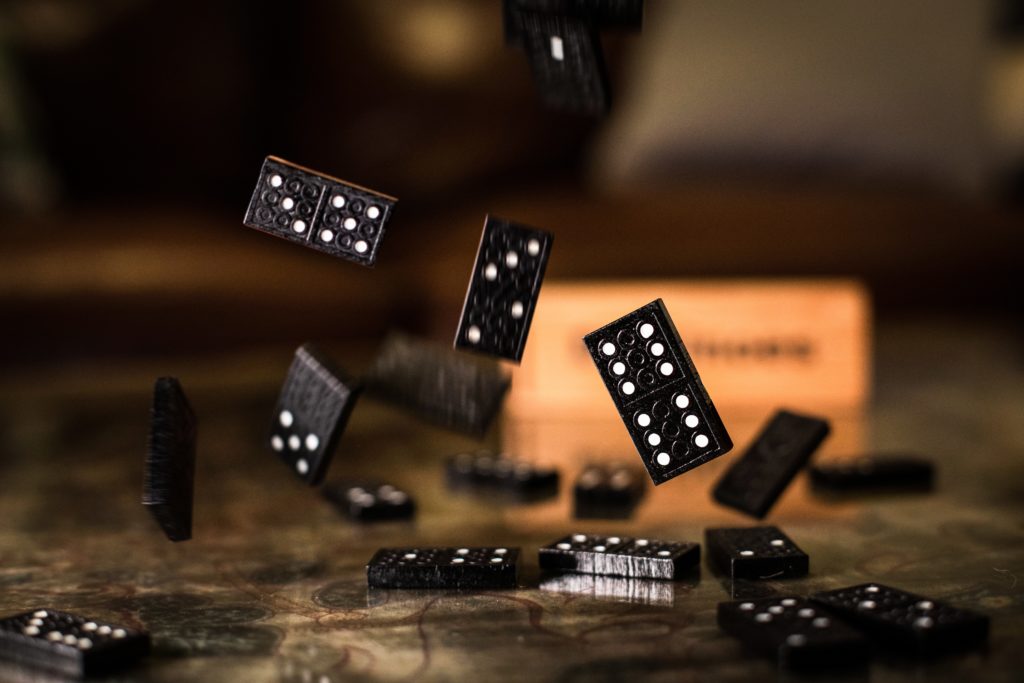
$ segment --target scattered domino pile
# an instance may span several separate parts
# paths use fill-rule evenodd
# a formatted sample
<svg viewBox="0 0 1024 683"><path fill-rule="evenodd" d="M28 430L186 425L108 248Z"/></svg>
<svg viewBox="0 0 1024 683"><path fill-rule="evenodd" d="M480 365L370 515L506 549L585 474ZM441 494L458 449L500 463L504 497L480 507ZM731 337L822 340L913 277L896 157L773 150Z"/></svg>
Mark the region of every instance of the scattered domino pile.
<svg viewBox="0 0 1024 683"><path fill-rule="evenodd" d="M305 343L296 350L271 419L266 445L305 485L321 485L365 383L370 392L435 424L480 437L498 413L510 380L498 361L521 362L554 240L552 233L487 215L452 349L399 334L388 339L366 378L352 378L321 351ZM792 669L864 666L875 644L925 656L984 643L990 622L985 616L876 582L801 596L784 595L719 603L717 625L749 649ZM658 298L611 322L599 321L582 340L651 481L658 486L729 452L734 445L665 305ZM397 199L271 156L264 162L243 222L249 227L366 267L376 263ZM591 113L607 109L608 93L597 35L598 28L639 26L642 1L609 2L505 0L506 37L525 51L546 102ZM666 583L698 575L702 548L697 542L571 532L537 549L540 589L620 596L648 605L672 599ZM116 667L147 653L150 638L142 629L114 625L45 608L0 620L0 659L77 677ZM172 542L190 539L198 421L179 381L167 377L156 380L142 499ZM829 434L829 423L821 418L779 410L712 490L716 502L762 520ZM520 547L381 547L366 564L367 587L375 589L515 589L521 587ZM803 577L810 572L810 557L777 526L706 529L704 543L708 566L729 581L761 581ZM516 456L482 451L452 455L444 465L449 487L527 503L559 496L560 472ZM833 494L883 489L929 489L934 475L930 462L902 455L811 466L810 479L815 489ZM575 518L627 518L644 497L643 470L618 463L589 463L573 484ZM348 480L324 484L321 494L352 523L407 522L416 515L415 493L383 480Z"/></svg>

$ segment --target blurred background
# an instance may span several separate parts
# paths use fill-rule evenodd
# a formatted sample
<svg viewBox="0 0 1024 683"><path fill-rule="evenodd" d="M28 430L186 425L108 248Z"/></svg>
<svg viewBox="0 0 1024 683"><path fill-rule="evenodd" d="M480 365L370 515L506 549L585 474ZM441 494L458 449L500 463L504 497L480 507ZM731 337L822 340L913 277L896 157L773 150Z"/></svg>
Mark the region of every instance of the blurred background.
<svg viewBox="0 0 1024 683"><path fill-rule="evenodd" d="M523 53L503 45L499 0L407 0L271 2L3 0L0 10L0 365L5 374L72 363L297 344L306 338L376 340L393 325L448 340L455 327L485 212L553 230L559 239L548 273L552 279L844 276L866 283L881 321L920 314L1013 322L1019 299L1024 158L1024 9L1010 0L777 2L648 0L643 33L603 33L614 96L610 116L598 120L544 110ZM376 269L366 269L267 237L240 224L263 157L270 153L401 198Z"/></svg>
<svg viewBox="0 0 1024 683"><path fill-rule="evenodd" d="M1016 0L646 0L643 31L601 31L613 96L606 118L545 110L523 51L504 45L501 0L90 0L0 0L0 558L0 608L12 612L47 603L136 615L136 592L167 606L159 617L140 612L167 657L155 658L145 680L274 680L267 658L233 659L238 675L224 676L225 657L249 651L300 657L313 642L338 663L342 641L364 647L395 680L419 672L422 631L367 608L364 563L377 547L511 543L532 548L570 530L574 477L589 460L641 465L579 338L656 297L663 297L735 442L734 451L648 492L632 519L586 522L592 531L699 540L705 526L750 524L752 519L712 502L709 489L777 408L828 416L833 430L815 460L894 450L923 455L939 467L935 494L832 504L815 498L801 475L770 516L815 558L807 591L879 578L993 614L992 653L907 676L982 681L979 671L1019 672L1024 595L1020 587L1024 476L1024 363L1020 315L1024 218L1024 4ZM395 328L451 344L487 212L556 234L533 326L499 425L481 439L431 429L368 395L352 414L329 476L386 480L415 494L417 522L368 531L346 523L268 451L266 432L281 382L297 345L317 341L352 374L365 371L385 334ZM711 580L679 589L673 636L615 629L587 648L516 649L497 608L478 611L488 647L453 634L472 631L457 607L434 642L446 681L534 670L542 675L615 653L641 665L675 652L694 665L747 666L708 631L722 589ZM270 154L400 198L372 270L307 249L241 225L264 158ZM179 376L200 419L194 541L170 545L138 503L154 377ZM485 446L560 467L562 496L523 508L451 493L444 485L443 457ZM167 590L278 611L259 639L195 618L159 595ZM329 580L342 597L328 605L374 626L310 632L303 607ZM583 602L545 615L544 630L570 624L613 625L608 610Z"/></svg>

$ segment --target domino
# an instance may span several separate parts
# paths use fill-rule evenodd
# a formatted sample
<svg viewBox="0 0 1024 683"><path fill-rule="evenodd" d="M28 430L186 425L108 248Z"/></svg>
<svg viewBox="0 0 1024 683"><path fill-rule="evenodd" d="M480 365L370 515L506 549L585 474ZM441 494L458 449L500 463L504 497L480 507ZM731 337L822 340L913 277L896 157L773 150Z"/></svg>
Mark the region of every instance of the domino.
<svg viewBox="0 0 1024 683"><path fill-rule="evenodd" d="M0 619L0 658L21 666L78 678L111 671L126 666L148 653L150 646L150 638L147 632L50 609L39 609Z"/></svg>
<svg viewBox="0 0 1024 683"><path fill-rule="evenodd" d="M776 659L780 667L795 670L864 666L870 657L868 642L853 628L828 614L805 598L795 597L773 597L765 599L719 603L717 611L718 626L724 631L741 641L746 648L763 656Z"/></svg>
<svg viewBox="0 0 1024 683"><path fill-rule="evenodd" d="M698 565L700 560L700 544L688 542L670 542L650 539L575 533L539 549L539 564L542 569L633 578L675 580Z"/></svg>
<svg viewBox="0 0 1024 683"><path fill-rule="evenodd" d="M449 458L446 463L446 476L450 489L475 489L487 494L499 493L509 498L522 501L533 501L546 499L557 495L560 478L559 472L554 468L539 466L518 458L493 454L487 451L481 451L474 454L461 453Z"/></svg>
<svg viewBox="0 0 1024 683"><path fill-rule="evenodd" d="M348 379L320 352L307 344L298 348L288 372L275 408L269 443L272 450L308 485L317 485L322 481L338 440L346 425L361 390L359 385Z"/></svg>
<svg viewBox="0 0 1024 683"><path fill-rule="evenodd" d="M929 491L933 489L934 467L931 462L914 456L892 455L886 456L864 457L813 465L809 470L810 483L813 489L819 492L836 494L870 492L897 491Z"/></svg>
<svg viewBox="0 0 1024 683"><path fill-rule="evenodd" d="M656 486L728 452L733 444L661 299L658 299L583 337L584 343L647 470Z"/></svg>
<svg viewBox="0 0 1024 683"><path fill-rule="evenodd" d="M370 588L417 589L491 589L516 587L519 548L385 548L377 551L367 565L367 579Z"/></svg>
<svg viewBox="0 0 1024 683"><path fill-rule="evenodd" d="M403 334L393 333L386 339L365 380L367 392L409 411L431 424L475 436L482 436L493 422L511 385L510 375L493 360L456 352L439 344L423 341Z"/></svg>
<svg viewBox="0 0 1024 683"><path fill-rule="evenodd" d="M543 577L539 583L539 589L543 591L589 597L595 599L663 607L669 607L674 605L675 590L672 582L587 574L561 573Z"/></svg>
<svg viewBox="0 0 1024 683"><path fill-rule="evenodd" d="M561 15L581 19L598 28L620 29L638 31L642 28L643 12L644 5L643 0L503 0L504 29L507 43L520 46L522 37L521 13L529 12Z"/></svg>
<svg viewBox="0 0 1024 683"><path fill-rule="evenodd" d="M936 655L947 651L968 649L988 640L989 618L979 613L953 607L943 602L880 584L869 583L811 595L812 601L862 630L872 639L885 646L911 651L923 656Z"/></svg>
<svg viewBox="0 0 1024 683"><path fill-rule="evenodd" d="M829 425L826 420L779 410L769 422L740 459L733 463L715 486L713 496L719 503L734 508L759 519L764 518L782 493L829 433Z"/></svg>
<svg viewBox="0 0 1024 683"><path fill-rule="evenodd" d="M161 377L156 380L154 388L147 453L145 461L142 501L171 541L181 541L191 539L192 527L197 430L197 419L179 381L172 377Z"/></svg>
<svg viewBox="0 0 1024 683"><path fill-rule="evenodd" d="M534 82L546 107L587 115L602 115L610 109L611 94L602 47L597 31L587 20L564 15L533 12L519 12L517 22L518 40L524 49Z"/></svg>
<svg viewBox="0 0 1024 683"><path fill-rule="evenodd" d="M408 520L414 517L416 508L415 501L409 493L391 484L363 482L357 483L332 483L324 487L323 494L341 513L353 521L362 522Z"/></svg>
<svg viewBox="0 0 1024 683"><path fill-rule="evenodd" d="M792 540L776 527L772 526L741 528L715 528L705 530L705 545L710 565L721 573L734 579L771 579L804 576L809 572L809 557Z"/></svg>
<svg viewBox="0 0 1024 683"><path fill-rule="evenodd" d="M553 241L553 235L549 232L515 224L504 219L487 216L454 343L455 348L479 352L519 363L522 357Z"/></svg>
<svg viewBox="0 0 1024 683"><path fill-rule="evenodd" d="M644 495L644 485L640 475L629 466L592 464L582 470L574 485L574 516L578 518L628 518Z"/></svg>
<svg viewBox="0 0 1024 683"><path fill-rule="evenodd" d="M330 255L368 266L374 266L385 230L397 202L396 198L325 175L274 156L268 156L263 163L258 182L247 209L243 222L247 226Z"/></svg>

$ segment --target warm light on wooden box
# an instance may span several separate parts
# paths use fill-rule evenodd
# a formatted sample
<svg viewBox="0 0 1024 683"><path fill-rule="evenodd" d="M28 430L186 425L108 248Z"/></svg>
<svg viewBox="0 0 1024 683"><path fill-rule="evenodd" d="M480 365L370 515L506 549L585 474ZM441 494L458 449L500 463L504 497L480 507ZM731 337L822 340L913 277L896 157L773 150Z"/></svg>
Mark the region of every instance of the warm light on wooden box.
<svg viewBox="0 0 1024 683"><path fill-rule="evenodd" d="M830 406L853 408L863 404L870 389L870 303L865 289L857 281L837 279L809 280L633 281L583 283L547 282L541 292L522 365L516 370L506 406L507 417L580 417L597 413L615 417L612 402L581 340L584 335L659 297L663 299L713 401L721 407Z"/></svg>

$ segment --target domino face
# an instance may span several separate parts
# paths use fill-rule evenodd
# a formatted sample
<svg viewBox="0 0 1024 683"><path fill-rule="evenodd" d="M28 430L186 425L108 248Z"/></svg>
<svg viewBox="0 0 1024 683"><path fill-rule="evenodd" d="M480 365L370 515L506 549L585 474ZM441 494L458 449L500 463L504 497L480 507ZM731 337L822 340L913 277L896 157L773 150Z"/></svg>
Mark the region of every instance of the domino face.
<svg viewBox="0 0 1024 683"><path fill-rule="evenodd" d="M838 667L864 666L871 655L867 641L856 631L804 598L794 597L773 597L765 599L719 603L717 613L718 624L721 629L739 640L750 650L762 655L776 659L781 667L799 670Z"/></svg>
<svg viewBox="0 0 1024 683"><path fill-rule="evenodd" d="M439 426L477 436L484 434L492 423L499 410L511 383L509 375L493 359L475 358L438 345L401 334L392 334L385 341L366 379L368 391L412 412L426 421Z"/></svg>
<svg viewBox="0 0 1024 683"><path fill-rule="evenodd" d="M766 515L789 484L829 433L829 425L826 420L779 410L740 459L729 468L716 485L713 494L718 503L732 507L760 519Z"/></svg>
<svg viewBox="0 0 1024 683"><path fill-rule="evenodd" d="M283 386L275 409L269 442L271 449L281 457L303 481L312 486L322 482L339 437L343 431L360 392L359 386L344 378L323 354L308 344L297 349Z"/></svg>
<svg viewBox="0 0 1024 683"><path fill-rule="evenodd" d="M156 380L153 397L149 439L145 466L142 502L149 510L170 540L179 541L190 539L192 535L192 526L197 427L196 417L179 381L172 377L161 377Z"/></svg>
<svg viewBox="0 0 1024 683"><path fill-rule="evenodd" d="M816 464L809 469L810 483L816 491L831 493L848 493L884 491L928 491L933 488L934 468L932 463L924 459L911 456L876 456L856 458L843 461Z"/></svg>
<svg viewBox="0 0 1024 683"><path fill-rule="evenodd" d="M809 557L779 529L773 526L707 529L705 533L705 545L710 564L719 572L734 579L768 579L796 577L806 575L809 570Z"/></svg>
<svg viewBox="0 0 1024 683"><path fill-rule="evenodd" d="M247 226L334 256L370 266L375 263L384 232L398 199L314 171L273 156L268 156L262 167L258 183L251 199L243 222Z"/></svg>
<svg viewBox="0 0 1024 683"><path fill-rule="evenodd" d="M454 489L476 489L489 495L497 493L516 500L525 501L543 500L557 495L560 478L559 472L552 468L539 466L517 458L481 451L474 454L460 453L448 459L446 463L446 476L449 486Z"/></svg>
<svg viewBox="0 0 1024 683"><path fill-rule="evenodd" d="M956 608L942 602L880 584L863 584L815 594L810 597L816 603L861 629L871 638L891 647L914 650L921 655L938 654L945 651L969 648L988 639L989 617L975 612Z"/></svg>
<svg viewBox="0 0 1024 683"><path fill-rule="evenodd" d="M391 484L371 482L330 483L324 487L323 494L344 515L352 521L361 522L408 520L415 516L415 501L409 493Z"/></svg>
<svg viewBox="0 0 1024 683"><path fill-rule="evenodd" d="M519 548L478 548L387 548L379 550L367 565L368 586L373 588L415 589L470 589L515 588Z"/></svg>
<svg viewBox="0 0 1024 683"><path fill-rule="evenodd" d="M550 108L591 115L602 115L610 109L611 97L602 48L597 30L586 20L566 15L521 11L518 15L518 36L531 68L533 79L545 105Z"/></svg>
<svg viewBox="0 0 1024 683"><path fill-rule="evenodd" d="M553 241L553 235L549 232L515 224L503 219L487 216L454 344L455 349L472 350L516 362L521 360Z"/></svg>
<svg viewBox="0 0 1024 683"><path fill-rule="evenodd" d="M582 470L574 485L574 515L578 518L624 518L630 515L644 495L644 484L640 474L631 467L619 465L590 464Z"/></svg>
<svg viewBox="0 0 1024 683"><path fill-rule="evenodd" d="M673 580L680 578L683 573L698 565L700 560L700 544L685 542L671 542L648 539L576 533L551 543L539 549L539 564L542 569L634 578Z"/></svg>
<svg viewBox="0 0 1024 683"><path fill-rule="evenodd" d="M584 343L654 483L660 484L728 452L733 444L662 301L658 299L585 336Z"/></svg>
<svg viewBox="0 0 1024 683"><path fill-rule="evenodd" d="M39 609L0 620L0 658L24 666L76 677L81 677L114 670L134 661L149 652L150 642L148 633L141 631L50 609Z"/></svg>

